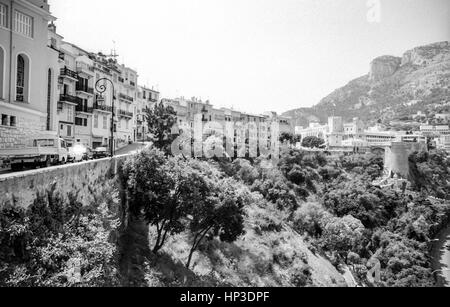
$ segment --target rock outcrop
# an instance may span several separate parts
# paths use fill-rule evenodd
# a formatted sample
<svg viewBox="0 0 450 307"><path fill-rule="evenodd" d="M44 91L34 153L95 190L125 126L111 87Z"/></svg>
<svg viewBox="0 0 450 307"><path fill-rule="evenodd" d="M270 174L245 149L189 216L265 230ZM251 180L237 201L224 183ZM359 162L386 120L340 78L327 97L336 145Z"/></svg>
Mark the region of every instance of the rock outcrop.
<svg viewBox="0 0 450 307"><path fill-rule="evenodd" d="M391 56L382 56L375 59L371 62L369 76L370 81L378 81L384 79L393 75L399 68L402 62L402 59L397 57Z"/></svg>
<svg viewBox="0 0 450 307"><path fill-rule="evenodd" d="M450 42L446 41L418 47L405 52L402 57L388 56L382 56L375 59L371 62L369 74L351 81L343 87L338 89L323 99L315 107L297 109L285 113L282 115L292 117L296 126L307 126L310 118L314 117L325 123L329 115L343 116L347 121L357 116L369 124L374 124L380 120L388 122L400 118L406 117L419 111L426 112L430 110L435 113L439 107L446 112L450 112L450 108L446 111L445 104L450 105ZM421 101L416 104L411 104L411 101Z"/></svg>

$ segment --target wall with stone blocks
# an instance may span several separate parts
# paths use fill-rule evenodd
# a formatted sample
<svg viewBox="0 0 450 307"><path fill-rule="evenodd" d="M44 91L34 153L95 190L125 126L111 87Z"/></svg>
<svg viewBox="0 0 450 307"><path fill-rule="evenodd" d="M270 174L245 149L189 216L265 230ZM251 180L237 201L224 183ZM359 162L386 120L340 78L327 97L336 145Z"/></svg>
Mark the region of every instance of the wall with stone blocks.
<svg viewBox="0 0 450 307"><path fill-rule="evenodd" d="M26 208L32 204L38 192L48 190L55 182L58 186L58 188L68 194L74 191L80 190L77 200L86 205L86 195L90 195L89 190L96 186L104 184L108 179L112 178L117 174L119 166L125 160L127 156L117 156L117 157L91 161L86 162L23 172L14 174L0 175L0 205L10 200L16 199L17 205Z"/></svg>
<svg viewBox="0 0 450 307"><path fill-rule="evenodd" d="M1 108L0 113L8 116L8 123L11 116L16 116L16 127L5 126L0 123L0 149L11 148L17 148L31 146L33 140L40 137L44 134L47 135L51 134L56 136L56 132L49 131L45 131L46 125L46 118L36 115L30 114L12 109L10 110Z"/></svg>
<svg viewBox="0 0 450 307"><path fill-rule="evenodd" d="M393 142L391 146L386 149L385 158L385 172L391 174L397 174L403 178L410 179L410 174L409 157L413 152L425 150L427 149L427 144L423 143L413 143L397 142Z"/></svg>

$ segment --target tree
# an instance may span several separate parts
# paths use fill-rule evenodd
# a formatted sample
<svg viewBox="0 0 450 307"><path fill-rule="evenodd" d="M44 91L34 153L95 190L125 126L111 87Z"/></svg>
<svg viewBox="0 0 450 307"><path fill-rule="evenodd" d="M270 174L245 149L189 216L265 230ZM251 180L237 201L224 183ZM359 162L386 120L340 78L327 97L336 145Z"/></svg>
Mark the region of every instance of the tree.
<svg viewBox="0 0 450 307"><path fill-rule="evenodd" d="M247 193L245 189L239 188L239 185L231 179L227 179L220 182L208 182L210 192L208 196L198 201L192 209L192 219L190 223L189 228L193 236L193 242L186 265L188 269L191 264L193 255L207 235L211 235L217 237L222 241L231 243L235 241L238 237L244 233L244 206L247 201Z"/></svg>
<svg viewBox="0 0 450 307"><path fill-rule="evenodd" d="M176 113L172 106L165 106L162 102L155 104L153 108L146 108L146 119L149 127L149 131L152 135L152 139L154 146L158 148L167 154L170 154L171 145L176 138L176 135L172 133L172 129L176 126L177 120Z"/></svg>
<svg viewBox="0 0 450 307"><path fill-rule="evenodd" d="M168 236L180 233L185 230L184 220L186 219L192 205L203 195L197 194L196 187L201 180L187 164L187 163L178 158L172 158L166 159L163 153L156 149L149 149L143 151L126 161L123 170L130 203L130 210L136 217L142 214L149 225L156 227L157 232L157 236L153 251L156 254L164 245Z"/></svg>
<svg viewBox="0 0 450 307"><path fill-rule="evenodd" d="M363 247L365 229L361 221L351 216L346 216L342 218L331 218L324 226L322 241L325 248L331 251L335 251L347 261L349 251L357 252Z"/></svg>
<svg viewBox="0 0 450 307"><path fill-rule="evenodd" d="M325 143L326 142L322 139L317 137L311 136L303 139L302 144L303 147L312 148L318 148L322 147Z"/></svg>

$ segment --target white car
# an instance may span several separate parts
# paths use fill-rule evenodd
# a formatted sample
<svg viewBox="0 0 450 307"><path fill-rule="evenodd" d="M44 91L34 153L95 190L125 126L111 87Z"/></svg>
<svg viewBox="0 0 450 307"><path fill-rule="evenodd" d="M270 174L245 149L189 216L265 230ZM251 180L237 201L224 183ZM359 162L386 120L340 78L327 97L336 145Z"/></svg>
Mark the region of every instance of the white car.
<svg viewBox="0 0 450 307"><path fill-rule="evenodd" d="M69 148L68 153L68 161L71 162L75 163L83 161L84 157L84 153L86 152L86 147L80 144L77 144L72 147Z"/></svg>

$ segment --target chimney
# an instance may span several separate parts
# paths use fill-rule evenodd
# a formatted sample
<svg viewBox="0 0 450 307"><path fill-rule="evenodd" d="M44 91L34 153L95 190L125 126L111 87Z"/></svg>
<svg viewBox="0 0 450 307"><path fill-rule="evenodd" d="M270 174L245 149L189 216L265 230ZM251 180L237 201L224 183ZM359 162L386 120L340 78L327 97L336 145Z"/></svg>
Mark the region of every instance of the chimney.
<svg viewBox="0 0 450 307"><path fill-rule="evenodd" d="M53 21L48 25L48 30L54 33L56 33L56 26Z"/></svg>

